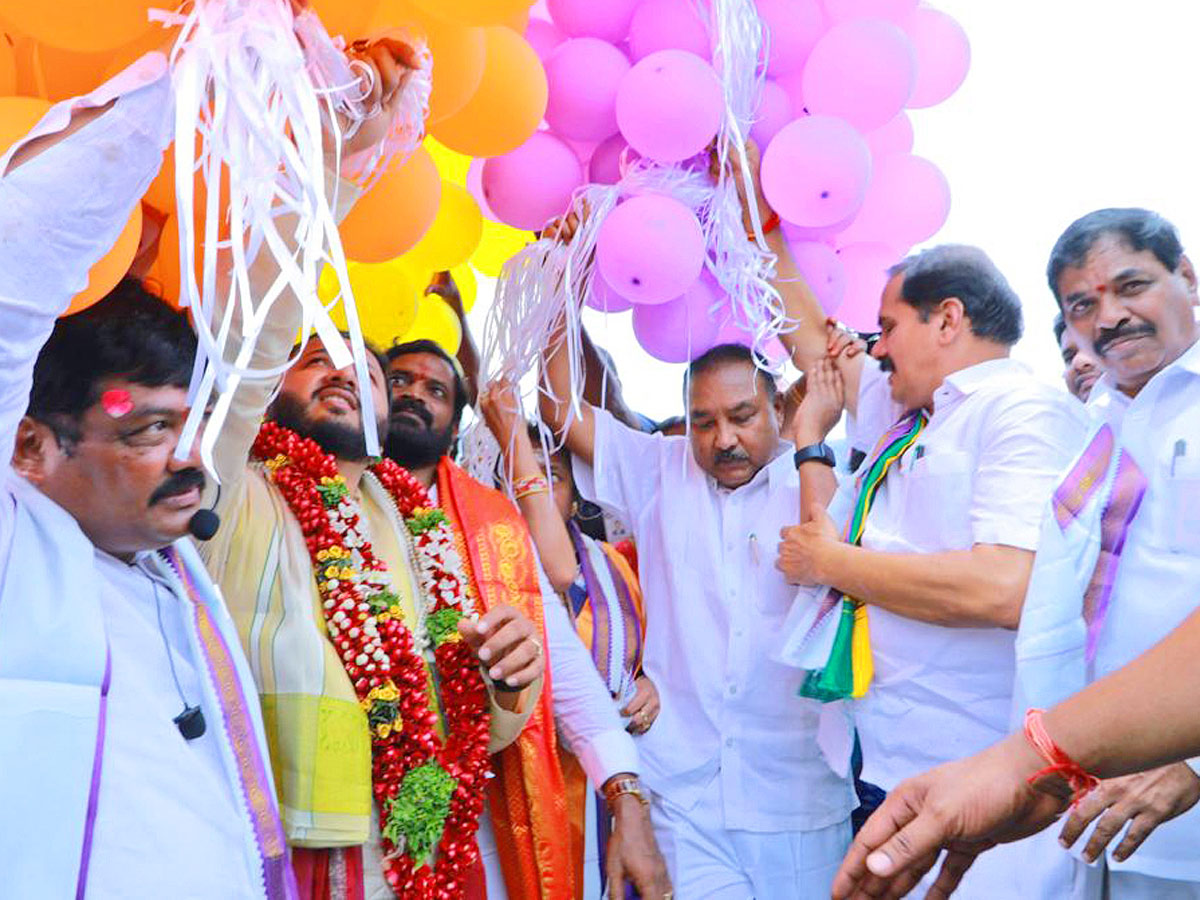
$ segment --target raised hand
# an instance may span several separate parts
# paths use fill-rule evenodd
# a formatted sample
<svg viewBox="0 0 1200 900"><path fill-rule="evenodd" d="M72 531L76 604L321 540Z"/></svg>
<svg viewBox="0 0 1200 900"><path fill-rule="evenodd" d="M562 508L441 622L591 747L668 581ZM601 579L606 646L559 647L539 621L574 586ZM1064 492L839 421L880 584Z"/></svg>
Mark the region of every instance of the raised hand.
<svg viewBox="0 0 1200 900"><path fill-rule="evenodd" d="M804 397L797 408L793 419L792 438L796 447L804 447L824 440L840 419L845 405L843 377L831 359L826 358L818 361L806 375L806 387Z"/></svg>
<svg viewBox="0 0 1200 900"><path fill-rule="evenodd" d="M395 38L385 37L371 41L356 41L347 50L348 59L359 63L368 70L362 74L362 87L366 96L363 103L368 115L358 129L346 142L343 151L347 156L373 147L384 139L391 129L393 117L398 110L408 82L418 65L417 54L413 47Z"/></svg>
<svg viewBox="0 0 1200 900"><path fill-rule="evenodd" d="M523 432L525 426L520 397L513 383L507 379L497 379L488 384L480 396L480 407L485 422L502 449L506 449L519 431Z"/></svg>

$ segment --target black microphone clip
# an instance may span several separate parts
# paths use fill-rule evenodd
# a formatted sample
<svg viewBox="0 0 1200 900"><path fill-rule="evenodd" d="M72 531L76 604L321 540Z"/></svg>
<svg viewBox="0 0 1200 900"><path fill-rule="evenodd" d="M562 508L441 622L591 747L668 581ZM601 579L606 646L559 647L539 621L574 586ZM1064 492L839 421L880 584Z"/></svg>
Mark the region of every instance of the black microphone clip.
<svg viewBox="0 0 1200 900"><path fill-rule="evenodd" d="M202 736L206 730L206 724L203 713L199 706L185 706L184 710L178 715L173 720L181 734L187 740L194 740Z"/></svg>

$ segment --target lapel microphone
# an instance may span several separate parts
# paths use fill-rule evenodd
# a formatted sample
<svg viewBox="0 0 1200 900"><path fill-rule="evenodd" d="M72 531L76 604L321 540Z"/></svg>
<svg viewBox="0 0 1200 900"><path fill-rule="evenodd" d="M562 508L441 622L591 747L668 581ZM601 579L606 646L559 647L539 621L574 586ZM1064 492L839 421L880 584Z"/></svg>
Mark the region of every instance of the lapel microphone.
<svg viewBox="0 0 1200 900"><path fill-rule="evenodd" d="M221 486L218 482L217 489L217 494L212 508L197 510L189 520L187 526L188 532L196 539L200 541L207 541L214 537L220 526L220 516L215 512L215 508L219 502L221 493Z"/></svg>

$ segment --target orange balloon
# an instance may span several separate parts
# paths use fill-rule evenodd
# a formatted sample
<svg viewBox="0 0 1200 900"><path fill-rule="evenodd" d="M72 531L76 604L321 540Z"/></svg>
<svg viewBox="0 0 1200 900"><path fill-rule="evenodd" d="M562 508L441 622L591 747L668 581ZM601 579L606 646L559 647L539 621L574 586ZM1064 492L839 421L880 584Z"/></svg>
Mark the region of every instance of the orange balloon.
<svg viewBox="0 0 1200 900"><path fill-rule="evenodd" d="M341 35L351 41L367 36L371 31L370 24L380 4L380 0L311 0L311 5L318 15L329 34L336 36Z"/></svg>
<svg viewBox="0 0 1200 900"><path fill-rule="evenodd" d="M138 249L143 223L141 207L138 203L111 250L90 269L87 288L75 296L64 315L79 312L94 304L108 294L127 273Z"/></svg>
<svg viewBox="0 0 1200 900"><path fill-rule="evenodd" d="M394 160L376 184L360 199L340 226L346 256L360 262L379 263L398 257L416 244L434 222L440 202L441 182L435 163L423 147L419 147L407 161Z"/></svg>
<svg viewBox="0 0 1200 900"><path fill-rule="evenodd" d="M508 15L501 22L497 23L506 26L523 35L528 27L531 12L529 8L524 8Z"/></svg>
<svg viewBox="0 0 1200 900"><path fill-rule="evenodd" d="M17 78L16 57L13 39L10 35L0 32L0 96L6 96L17 92Z"/></svg>
<svg viewBox="0 0 1200 900"><path fill-rule="evenodd" d="M177 217L173 213L163 225L159 239L157 258L150 271L149 279L157 294L178 308L180 292L180 271L178 246L179 238Z"/></svg>
<svg viewBox="0 0 1200 900"><path fill-rule="evenodd" d="M136 40L117 49L91 53L73 51L38 42L27 36L21 35L16 38L15 53L17 68L17 93L57 101L89 93L150 51L163 48L172 35L161 28L156 28Z"/></svg>
<svg viewBox="0 0 1200 900"><path fill-rule="evenodd" d="M152 29L161 28L147 18L147 7L172 8L177 4L172 0L64 0L49 2L29 2L13 0L3 4L2 18L13 30L27 34L40 42L67 50L89 53L113 50L133 41Z"/></svg>
<svg viewBox="0 0 1200 900"><path fill-rule="evenodd" d="M533 0L414 0L417 6L431 15L436 16L446 21L478 25L490 25L505 24L510 17L528 11ZM594 2L606 2L606 0L594 0Z"/></svg>
<svg viewBox="0 0 1200 900"><path fill-rule="evenodd" d="M428 123L433 123L452 115L462 108L479 87L483 76L485 61L485 37L483 29L445 21L424 11L408 0L382 0L368 29L370 34L392 28L411 28L427 41L433 57L432 88Z"/></svg>
<svg viewBox="0 0 1200 900"><path fill-rule="evenodd" d="M0 154L4 153L16 141L26 135L40 120L50 108L52 104L45 99L29 97L6 96L0 98Z"/></svg>
<svg viewBox="0 0 1200 900"><path fill-rule="evenodd" d="M430 128L433 136L448 148L470 156L483 157L504 155L519 146L535 132L546 110L548 87L545 72L535 51L523 37L507 27L492 26L485 29L487 53L484 76L479 88L462 109Z"/></svg>

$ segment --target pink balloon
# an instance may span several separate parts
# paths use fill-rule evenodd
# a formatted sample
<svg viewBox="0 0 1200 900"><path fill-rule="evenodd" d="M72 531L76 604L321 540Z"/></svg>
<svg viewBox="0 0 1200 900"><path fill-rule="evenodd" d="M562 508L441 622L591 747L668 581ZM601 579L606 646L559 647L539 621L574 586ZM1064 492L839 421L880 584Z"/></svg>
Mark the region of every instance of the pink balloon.
<svg viewBox="0 0 1200 900"><path fill-rule="evenodd" d="M830 29L813 50L803 73L802 87L806 108L813 114L827 114L844 118L863 133L885 124L902 110L911 95L916 75L916 58L911 42L897 25L878 19L856 19L837 25Z"/></svg>
<svg viewBox="0 0 1200 900"><path fill-rule="evenodd" d="M789 122L795 117L791 99L786 90L774 81L766 80L763 86L755 121L750 131L750 135L760 148L766 147L774 136Z"/></svg>
<svg viewBox="0 0 1200 900"><path fill-rule="evenodd" d="M577 140L602 141L617 132L616 101L618 88L631 67L625 55L610 43L596 38L575 38L564 42L550 55L545 64L549 95L545 117L549 125L562 136Z"/></svg>
<svg viewBox="0 0 1200 900"><path fill-rule="evenodd" d="M919 0L823 0L825 10L831 22L835 24L858 18L875 18L886 19L898 24L902 23L917 6Z"/></svg>
<svg viewBox="0 0 1200 900"><path fill-rule="evenodd" d="M628 300L640 304L660 304L679 296L699 277L705 256L705 242L698 220L691 210L675 199L659 194L644 194L624 201L611 211L601 226L597 238L596 259L599 270L609 285Z"/></svg>
<svg viewBox="0 0 1200 900"><path fill-rule="evenodd" d="M818 0L756 0L758 13L769 35L769 54L767 62L767 73L772 77L800 71L819 40L827 29L828 23Z"/></svg>
<svg viewBox="0 0 1200 900"><path fill-rule="evenodd" d="M943 226L949 213L951 199L949 184L937 166L923 158L906 154L879 158L875 163L873 176L862 207L855 220L840 237L841 243L882 242L895 247L913 245L929 239Z"/></svg>
<svg viewBox="0 0 1200 900"><path fill-rule="evenodd" d="M632 16L640 0L548 0L547 7L554 22L567 34L573 37L595 37L614 43L622 42L628 33Z"/></svg>
<svg viewBox="0 0 1200 900"><path fill-rule="evenodd" d="M487 200L483 186L482 172L486 160L482 158L474 158L469 165L466 181L467 190L474 198L480 207L482 214L491 221L498 222L502 221L498 215L492 210Z"/></svg>
<svg viewBox="0 0 1200 900"><path fill-rule="evenodd" d="M634 12L629 29L629 52L635 62L657 51L668 49L678 49L688 51L706 60L711 59L711 41L704 21L699 14L692 0L644 0Z"/></svg>
<svg viewBox="0 0 1200 900"><path fill-rule="evenodd" d="M842 262L835 251L825 243L813 242L797 242L791 244L791 250L799 272L817 297L826 316L834 315L842 303L846 285L846 273Z"/></svg>
<svg viewBox="0 0 1200 900"><path fill-rule="evenodd" d="M937 9L921 6L902 24L913 45L917 61L916 81L907 105L911 108L923 108L933 106L945 100L959 88L965 79L970 65L970 45L965 31L955 19Z"/></svg>
<svg viewBox="0 0 1200 900"><path fill-rule="evenodd" d="M799 226L785 220L781 220L781 227L790 243L824 243L836 248L836 240L839 234L854 221L855 216L853 215L828 226L816 228Z"/></svg>
<svg viewBox="0 0 1200 900"><path fill-rule="evenodd" d="M644 156L666 163L678 162L703 151L716 135L723 115L724 101L721 83L710 65L695 54L680 50L664 50L650 54L633 66L621 83L616 100L616 115L621 132L632 147Z"/></svg>
<svg viewBox="0 0 1200 900"><path fill-rule="evenodd" d="M887 155L910 153L913 147L914 138L912 122L906 112L901 112L886 124L864 135L874 160Z"/></svg>
<svg viewBox="0 0 1200 900"><path fill-rule="evenodd" d="M883 290L889 279L887 270L900 260L902 254L890 247L880 243L856 243L840 248L838 255L845 270L846 280L844 298L838 314L840 320L855 330L873 331L878 329L878 311Z"/></svg>
<svg viewBox="0 0 1200 900"><path fill-rule="evenodd" d="M542 61L544 63L557 46L561 44L567 37L551 21L531 17L525 32L525 37Z"/></svg>
<svg viewBox="0 0 1200 900"><path fill-rule="evenodd" d="M643 305L635 306L632 317L633 330L642 347L657 359L670 363L687 362L701 355L715 345L719 331L718 323L710 314L710 309L719 299L708 279L698 278L684 294L665 303L651 306Z"/></svg>
<svg viewBox="0 0 1200 900"><path fill-rule="evenodd" d="M803 71L783 75L773 80L788 94L795 116L808 115L804 100L802 84Z"/></svg>
<svg viewBox="0 0 1200 900"><path fill-rule="evenodd" d="M590 283L590 289L584 301L590 308L609 313L619 313L631 309L633 305L610 287L599 272L595 272Z"/></svg>
<svg viewBox="0 0 1200 900"><path fill-rule="evenodd" d="M620 134L616 134L598 145L591 158L588 169L588 179L590 183L603 184L615 184L620 180L622 153L628 163L639 158L639 154L632 150Z"/></svg>
<svg viewBox="0 0 1200 900"><path fill-rule="evenodd" d="M574 150L559 138L547 132L537 132L518 148L505 155L487 159L482 170L483 193L490 207L506 223L518 229L536 230L566 209L574 191L584 183L583 168Z"/></svg>
<svg viewBox="0 0 1200 900"><path fill-rule="evenodd" d="M763 191L772 208L788 221L804 227L824 227L840 221L855 213L862 204L871 169L870 152L861 136L843 120L827 116L811 116L793 121L777 134L764 153L761 170Z"/></svg>

